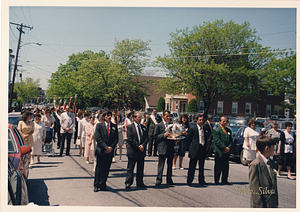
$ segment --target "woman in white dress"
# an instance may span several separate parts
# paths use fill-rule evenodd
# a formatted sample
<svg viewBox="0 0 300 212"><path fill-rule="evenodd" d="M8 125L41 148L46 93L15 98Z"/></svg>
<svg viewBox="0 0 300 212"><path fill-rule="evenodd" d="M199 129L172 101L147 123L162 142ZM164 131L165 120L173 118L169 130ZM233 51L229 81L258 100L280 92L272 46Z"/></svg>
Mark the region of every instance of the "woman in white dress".
<svg viewBox="0 0 300 212"><path fill-rule="evenodd" d="M86 135L85 130L85 126L88 122L90 114L89 112L85 112L84 114L84 118L78 122L78 139L80 139L80 150L79 154L83 156L84 156L85 147Z"/></svg>
<svg viewBox="0 0 300 212"><path fill-rule="evenodd" d="M86 163L89 163L90 154L91 152L92 138L92 134L94 126L95 116L93 115L91 116L90 117L90 122L85 125L85 135L86 133L85 150L84 155L86 158Z"/></svg>
<svg viewBox="0 0 300 212"><path fill-rule="evenodd" d="M33 146L31 154L32 162L34 162L34 156L37 155L37 161L40 162L40 156L42 152L42 143L45 142L46 134L45 124L39 120L41 120L41 115L38 113L37 113L33 115L34 119L34 132L32 136L33 136L34 146Z"/></svg>
<svg viewBox="0 0 300 212"><path fill-rule="evenodd" d="M122 122L122 118L121 115L117 115L117 120L118 134L118 138L119 154L119 160L122 161L121 157L122 155L122 147L124 144L123 134L124 130L124 126ZM116 147L117 149L117 146Z"/></svg>
<svg viewBox="0 0 300 212"><path fill-rule="evenodd" d="M256 124L256 120L254 119L250 119L248 123L248 127L245 129L244 134L244 139L243 148L244 150L243 157L247 159L248 165L256 158L256 151L257 147L256 146L256 142L258 138L259 134L258 129L255 128Z"/></svg>

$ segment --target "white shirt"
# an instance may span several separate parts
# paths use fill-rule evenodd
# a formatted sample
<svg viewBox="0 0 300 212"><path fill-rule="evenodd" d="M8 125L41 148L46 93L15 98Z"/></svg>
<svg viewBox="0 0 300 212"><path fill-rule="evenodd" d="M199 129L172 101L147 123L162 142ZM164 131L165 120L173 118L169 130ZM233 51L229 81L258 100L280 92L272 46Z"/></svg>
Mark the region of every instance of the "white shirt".
<svg viewBox="0 0 300 212"><path fill-rule="evenodd" d="M285 143L293 143L294 141L293 133L292 130L289 134L286 130L284 131L285 137ZM285 144L284 153L293 153L293 145L291 145Z"/></svg>
<svg viewBox="0 0 300 212"><path fill-rule="evenodd" d="M199 144L203 145L203 147L205 143L204 138L204 133L203 126L201 126L201 127L197 124L199 135ZM202 134L201 132L202 130Z"/></svg>
<svg viewBox="0 0 300 212"><path fill-rule="evenodd" d="M246 142L247 141L244 141L243 146L244 149L255 150L256 150L256 142L258 138L259 134L258 130L257 132L257 127L254 131L251 127L247 127L244 132L244 138L248 137L248 140L250 147L247 147Z"/></svg>
<svg viewBox="0 0 300 212"><path fill-rule="evenodd" d="M270 159L267 159L264 155L259 152L260 157L261 156L267 167L271 177L272 179L272 174L270 168L269 169L270 165L267 164L269 160Z"/></svg>
<svg viewBox="0 0 300 212"><path fill-rule="evenodd" d="M142 131L141 127L139 125L139 123L138 125L135 121L134 123L137 133L139 141L140 144L141 140L141 136L143 135L139 135L139 131L138 128L140 127L140 131L142 132Z"/></svg>

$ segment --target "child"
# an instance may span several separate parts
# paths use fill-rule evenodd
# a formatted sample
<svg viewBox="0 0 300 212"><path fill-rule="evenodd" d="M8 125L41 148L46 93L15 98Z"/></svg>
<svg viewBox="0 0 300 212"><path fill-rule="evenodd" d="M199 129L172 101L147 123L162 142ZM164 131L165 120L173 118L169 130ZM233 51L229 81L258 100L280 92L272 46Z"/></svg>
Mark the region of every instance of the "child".
<svg viewBox="0 0 300 212"><path fill-rule="evenodd" d="M249 178L249 182L251 194L251 207L256 208L278 208L278 199L277 180L277 176L276 172L274 168L274 161L269 159L269 156L273 156L275 149L276 142L268 136L260 136L257 141L256 145L259 151L258 157L252 161L250 165Z"/></svg>

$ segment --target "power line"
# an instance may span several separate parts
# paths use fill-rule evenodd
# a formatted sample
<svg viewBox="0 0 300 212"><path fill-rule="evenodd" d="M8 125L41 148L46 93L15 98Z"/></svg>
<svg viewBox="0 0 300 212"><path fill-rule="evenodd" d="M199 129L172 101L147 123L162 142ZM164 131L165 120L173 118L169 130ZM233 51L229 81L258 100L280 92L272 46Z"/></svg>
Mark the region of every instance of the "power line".
<svg viewBox="0 0 300 212"><path fill-rule="evenodd" d="M11 6L10 8L11 10L19 21L22 22L20 19L13 10Z"/></svg>
<svg viewBox="0 0 300 212"><path fill-rule="evenodd" d="M26 23L27 22L28 22L25 16L23 9L23 7L21 7L22 12Z"/></svg>

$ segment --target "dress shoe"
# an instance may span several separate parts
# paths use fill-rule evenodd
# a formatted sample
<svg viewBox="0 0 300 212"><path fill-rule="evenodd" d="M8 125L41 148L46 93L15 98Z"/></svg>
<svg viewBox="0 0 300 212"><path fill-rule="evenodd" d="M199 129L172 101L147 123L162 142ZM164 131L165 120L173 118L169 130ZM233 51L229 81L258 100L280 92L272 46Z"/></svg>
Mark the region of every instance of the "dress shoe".
<svg viewBox="0 0 300 212"><path fill-rule="evenodd" d="M158 156L158 154L153 154L153 156Z"/></svg>
<svg viewBox="0 0 300 212"><path fill-rule="evenodd" d="M107 188L107 187L103 188L100 188L100 191L109 191Z"/></svg>
<svg viewBox="0 0 300 212"><path fill-rule="evenodd" d="M142 184L138 184L137 187L142 188L147 188L147 187L143 182Z"/></svg>
<svg viewBox="0 0 300 212"><path fill-rule="evenodd" d="M220 185L220 183L219 182L215 182L215 185Z"/></svg>
<svg viewBox="0 0 300 212"><path fill-rule="evenodd" d="M209 184L204 181L203 181L198 183L201 185L207 185Z"/></svg>
<svg viewBox="0 0 300 212"><path fill-rule="evenodd" d="M223 185L231 185L233 184L227 181L226 182L222 182Z"/></svg>
<svg viewBox="0 0 300 212"><path fill-rule="evenodd" d="M167 185L177 185L175 183L171 182L167 182Z"/></svg>
<svg viewBox="0 0 300 212"><path fill-rule="evenodd" d="M125 189L130 189L130 186L132 185L126 184L125 185Z"/></svg>
<svg viewBox="0 0 300 212"><path fill-rule="evenodd" d="M155 186L161 186L161 182L156 182Z"/></svg>
<svg viewBox="0 0 300 212"><path fill-rule="evenodd" d="M187 185L190 186L193 184L190 182L188 182Z"/></svg>
<svg viewBox="0 0 300 212"><path fill-rule="evenodd" d="M98 188L94 188L94 192L97 192L101 190Z"/></svg>

